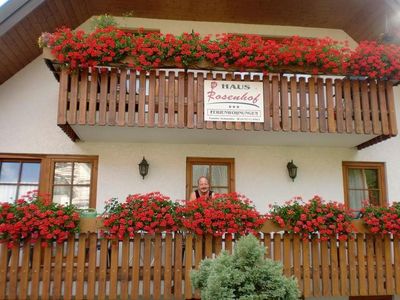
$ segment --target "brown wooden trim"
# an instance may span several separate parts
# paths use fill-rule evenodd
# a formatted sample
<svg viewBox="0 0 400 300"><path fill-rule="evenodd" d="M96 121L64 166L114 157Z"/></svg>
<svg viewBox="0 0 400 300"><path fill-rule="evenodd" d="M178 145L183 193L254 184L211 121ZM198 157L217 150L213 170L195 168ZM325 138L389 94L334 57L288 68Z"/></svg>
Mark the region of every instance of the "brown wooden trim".
<svg viewBox="0 0 400 300"><path fill-rule="evenodd" d="M356 146L357 149L360 150L368 147L386 140L392 137L391 135L380 135L373 138L372 139L362 143Z"/></svg>
<svg viewBox="0 0 400 300"><path fill-rule="evenodd" d="M187 157L186 160L186 199L189 199L190 194L192 191L192 181L193 177L192 172L192 165L226 165L228 168L228 192L235 192L235 158L221 158L199 157Z"/></svg>
<svg viewBox="0 0 400 300"><path fill-rule="evenodd" d="M378 169L378 182L380 189L379 197L380 201L380 206L387 206L387 187L385 167L385 163L379 162L361 162L347 161L343 161L342 164L343 181L344 195L345 205L349 208L349 202L348 195L349 191L348 182L348 170L353 168L354 169Z"/></svg>
<svg viewBox="0 0 400 300"><path fill-rule="evenodd" d="M90 155L70 155L34 154L23 154L4 153L0 153L0 161L33 161L40 162L41 166L40 170L39 187L39 192L44 194L48 194L51 199L52 195L52 191L54 176L54 162L90 162L92 165L91 175L90 192L89 207L94 208L96 207L97 191L98 163L98 156Z"/></svg>
<svg viewBox="0 0 400 300"><path fill-rule="evenodd" d="M69 124L68 123L66 124L58 124L58 125L62 130L73 142L77 142L81 140L80 139L79 137Z"/></svg>

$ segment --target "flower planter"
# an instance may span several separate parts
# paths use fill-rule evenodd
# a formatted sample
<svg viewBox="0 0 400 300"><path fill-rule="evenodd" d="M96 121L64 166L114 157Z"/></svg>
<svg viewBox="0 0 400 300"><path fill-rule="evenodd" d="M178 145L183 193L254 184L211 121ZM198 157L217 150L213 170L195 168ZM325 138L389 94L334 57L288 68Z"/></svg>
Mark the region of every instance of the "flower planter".
<svg viewBox="0 0 400 300"><path fill-rule="evenodd" d="M82 217L81 216L79 225L80 227L80 232L83 233L97 233L98 231L102 226L102 219L89 217Z"/></svg>

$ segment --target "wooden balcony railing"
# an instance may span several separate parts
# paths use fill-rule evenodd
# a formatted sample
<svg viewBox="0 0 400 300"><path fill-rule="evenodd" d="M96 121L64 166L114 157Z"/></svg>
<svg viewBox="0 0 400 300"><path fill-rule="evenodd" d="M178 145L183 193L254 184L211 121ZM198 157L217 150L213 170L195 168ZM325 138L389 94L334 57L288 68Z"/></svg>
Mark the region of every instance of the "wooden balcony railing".
<svg viewBox="0 0 400 300"><path fill-rule="evenodd" d="M238 130L307 132L361 134L370 134L381 139L396 135L397 131L394 103L393 87L391 82L370 80L328 79L314 77L298 79L294 74L290 77L275 75L261 77L256 75L252 77L220 73L213 76L211 73L189 71L185 72L165 71L138 72L127 69L110 68L106 69L69 73L63 70L60 75L60 83L58 123L64 129L70 125L98 125L121 126L154 127ZM207 121L203 120L204 79L214 79L244 81L242 80L262 81L264 89L264 123Z"/></svg>
<svg viewBox="0 0 400 300"><path fill-rule="evenodd" d="M186 235L180 233L170 234L137 234L134 239L117 242L110 242L98 238L98 234L86 232L71 238L65 243L42 249L39 242L33 246L27 243L18 248L8 249L3 244L0 249L0 299L39 299L72 299L132 299L200 299L199 292L192 289L189 274L204 257L213 257L223 249L231 252L235 243L234 237L219 238ZM305 297L380 295L400 294L400 239L387 236L383 238L358 232L354 240L340 241L333 237L330 241L302 240L299 236L286 233L269 233L267 229L260 235L260 239L267 248L266 257L282 262L284 275L296 277L302 293Z"/></svg>

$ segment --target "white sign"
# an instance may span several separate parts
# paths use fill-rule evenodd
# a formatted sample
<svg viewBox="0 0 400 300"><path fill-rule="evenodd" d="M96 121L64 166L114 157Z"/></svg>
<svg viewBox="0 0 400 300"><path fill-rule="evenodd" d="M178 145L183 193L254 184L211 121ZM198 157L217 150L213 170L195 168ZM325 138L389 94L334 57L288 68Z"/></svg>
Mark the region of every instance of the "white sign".
<svg viewBox="0 0 400 300"><path fill-rule="evenodd" d="M230 81L204 80L204 121L222 121L245 122L264 122L264 113L263 86L262 82Z"/></svg>

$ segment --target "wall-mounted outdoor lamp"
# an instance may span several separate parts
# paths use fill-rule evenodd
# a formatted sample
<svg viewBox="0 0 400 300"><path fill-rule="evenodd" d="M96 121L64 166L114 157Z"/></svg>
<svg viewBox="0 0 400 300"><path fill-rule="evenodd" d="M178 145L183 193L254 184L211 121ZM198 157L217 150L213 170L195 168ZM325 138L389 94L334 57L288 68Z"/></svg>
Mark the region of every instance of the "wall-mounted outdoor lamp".
<svg viewBox="0 0 400 300"><path fill-rule="evenodd" d="M298 167L293 163L293 161L292 159L289 163L288 161L287 167L289 176L292 180L293 182L294 180L295 179L297 175L297 171Z"/></svg>
<svg viewBox="0 0 400 300"><path fill-rule="evenodd" d="M143 178L144 180L144 178L148 173L149 165L144 156L142 160L138 165L139 167L139 172L140 174Z"/></svg>

